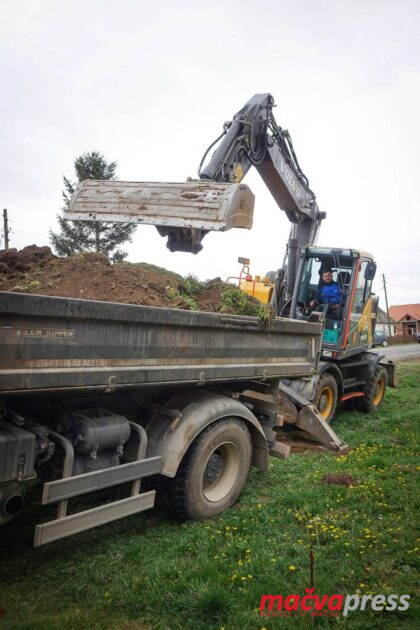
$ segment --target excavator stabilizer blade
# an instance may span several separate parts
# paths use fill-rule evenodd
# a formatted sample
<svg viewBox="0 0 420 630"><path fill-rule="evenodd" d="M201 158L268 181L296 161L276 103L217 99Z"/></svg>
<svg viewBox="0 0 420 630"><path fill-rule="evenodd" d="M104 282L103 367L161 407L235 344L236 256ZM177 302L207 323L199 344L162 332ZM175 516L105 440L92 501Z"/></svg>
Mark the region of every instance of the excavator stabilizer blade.
<svg viewBox="0 0 420 630"><path fill-rule="evenodd" d="M155 225L161 235L168 237L167 247L172 251L188 251L196 253L202 249L201 240L208 231L224 231L234 228L251 228L253 220L254 196L249 187L243 184L220 183L204 180L181 183L131 182L100 180L86 180L79 185L64 216L65 220L116 222Z"/></svg>
<svg viewBox="0 0 420 630"><path fill-rule="evenodd" d="M279 391L283 398L287 399L296 405L298 410L296 417L292 417L290 413L287 421L291 424L296 426L314 437L322 443L327 449L340 452L347 449L348 445L333 431L331 427L325 420L314 405L291 387L284 385L282 382L279 387Z"/></svg>
<svg viewBox="0 0 420 630"><path fill-rule="evenodd" d="M331 426L327 423L313 404L309 404L301 409L297 417L295 425L319 440L327 449L341 452L342 451L347 449L348 445L342 441L331 428Z"/></svg>

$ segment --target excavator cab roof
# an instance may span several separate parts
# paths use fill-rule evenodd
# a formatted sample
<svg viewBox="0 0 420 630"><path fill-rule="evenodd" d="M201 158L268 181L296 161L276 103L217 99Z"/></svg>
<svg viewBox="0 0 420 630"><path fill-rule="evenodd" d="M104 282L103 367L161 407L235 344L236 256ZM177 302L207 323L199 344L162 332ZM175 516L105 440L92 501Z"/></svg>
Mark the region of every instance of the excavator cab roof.
<svg viewBox="0 0 420 630"><path fill-rule="evenodd" d="M339 248L335 247L313 246L306 246L302 251L303 254L313 257L325 257L330 256L337 255L341 258L365 258L373 261L374 259L373 255L365 251L352 248Z"/></svg>

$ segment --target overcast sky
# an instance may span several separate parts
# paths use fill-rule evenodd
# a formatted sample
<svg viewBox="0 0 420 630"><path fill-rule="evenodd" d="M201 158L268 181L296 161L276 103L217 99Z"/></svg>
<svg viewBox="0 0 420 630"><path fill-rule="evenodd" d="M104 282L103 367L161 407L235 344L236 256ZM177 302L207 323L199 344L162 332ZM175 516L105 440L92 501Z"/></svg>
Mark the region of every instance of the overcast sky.
<svg viewBox="0 0 420 630"><path fill-rule="evenodd" d="M379 266L374 286L384 308L382 274L386 277L390 305L420 302L420 202L419 195L420 97L420 3L416 0L297 0L293 3L280 0L229 2L113 0L0 0L0 62L2 93L0 104L0 207L8 209L11 229L10 246L19 248L32 243L48 245L48 228L56 228L56 214L61 208L62 175L74 178L73 160L85 151L99 150L110 160L118 160L118 179L138 181L182 181L195 174L203 152L230 119L255 92L272 92L277 104L275 114L279 124L290 131L298 158L316 196L320 209L327 212L318 243L324 246L350 246L373 253ZM210 234L203 240L204 250L197 255L169 252L154 227L139 227L129 250L129 260L154 263L186 275L192 271L202 279L234 275L239 271L238 256L251 257L251 272L262 273L280 267L289 231L287 217L276 205L256 172L250 172L245 180L256 196L253 229Z"/></svg>

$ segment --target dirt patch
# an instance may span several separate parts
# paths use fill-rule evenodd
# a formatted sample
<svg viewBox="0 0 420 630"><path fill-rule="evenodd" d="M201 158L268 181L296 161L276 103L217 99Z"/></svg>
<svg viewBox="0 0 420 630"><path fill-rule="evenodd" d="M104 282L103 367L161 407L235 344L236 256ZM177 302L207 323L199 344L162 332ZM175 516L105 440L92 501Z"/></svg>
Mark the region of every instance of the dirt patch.
<svg viewBox="0 0 420 630"><path fill-rule="evenodd" d="M277 433L277 441L278 441L291 447L291 453L308 455L313 454L328 454L337 456L342 452L333 451L316 441L312 440L308 434L302 431L285 428Z"/></svg>
<svg viewBox="0 0 420 630"><path fill-rule="evenodd" d="M0 251L0 291L6 291L114 302L160 307L256 315L261 305L258 301L241 293L240 304L234 301L226 302L224 295L232 290L232 285L228 285L218 278L203 283L189 277L185 278L169 270L145 263L121 263L111 264L106 255L95 253L80 254L64 258L56 257L48 247L39 247L32 245L18 251L14 249Z"/></svg>
<svg viewBox="0 0 420 630"><path fill-rule="evenodd" d="M351 474L344 472L339 473L329 473L325 475L322 479L322 483L328 484L344 486L354 486L358 484Z"/></svg>

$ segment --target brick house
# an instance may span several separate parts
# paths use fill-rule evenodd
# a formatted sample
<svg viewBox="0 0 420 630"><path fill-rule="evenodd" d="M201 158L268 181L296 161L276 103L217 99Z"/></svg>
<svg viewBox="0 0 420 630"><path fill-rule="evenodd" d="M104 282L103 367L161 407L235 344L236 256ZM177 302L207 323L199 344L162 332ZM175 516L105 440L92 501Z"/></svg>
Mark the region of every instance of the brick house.
<svg viewBox="0 0 420 630"><path fill-rule="evenodd" d="M416 304L398 305L389 307L389 314L395 321L395 334L405 336L417 335L415 334L420 332L420 303Z"/></svg>

